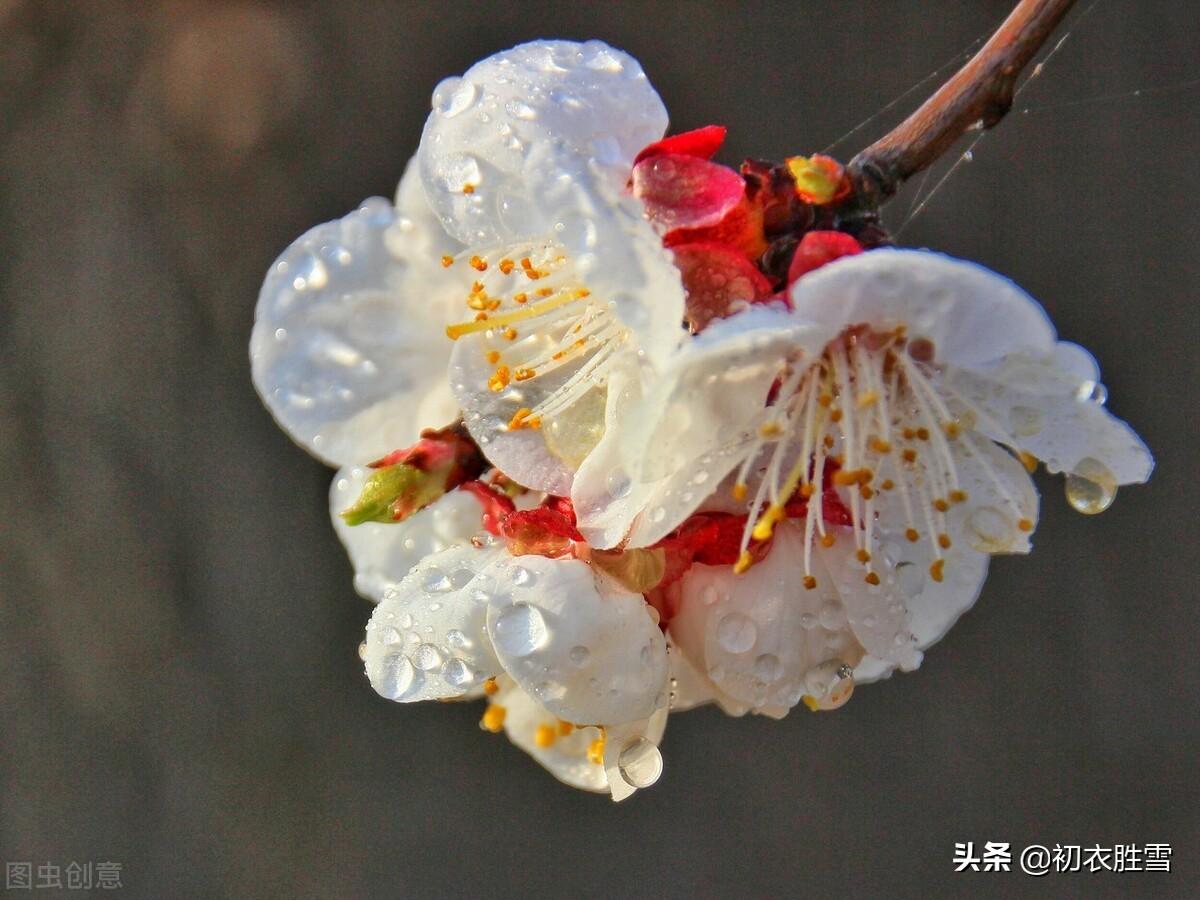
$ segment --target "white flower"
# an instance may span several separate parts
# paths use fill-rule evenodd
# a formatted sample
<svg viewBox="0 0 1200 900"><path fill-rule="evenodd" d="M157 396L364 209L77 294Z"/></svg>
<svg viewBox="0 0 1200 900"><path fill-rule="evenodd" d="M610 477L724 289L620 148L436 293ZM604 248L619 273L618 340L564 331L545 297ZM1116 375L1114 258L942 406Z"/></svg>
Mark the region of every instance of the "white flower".
<svg viewBox="0 0 1200 900"><path fill-rule="evenodd" d="M604 44L555 41L525 44L491 57L438 86L418 153L426 193L447 231L469 247L451 269L460 274L461 322L448 329L455 341L450 380L469 429L490 461L521 485L561 495L567 494L574 471L604 431L605 415L620 403L624 393L613 385L638 381L676 348L682 336L683 290L679 274L636 200L625 193L636 152L662 136L667 120L665 108L634 59Z"/></svg>
<svg viewBox="0 0 1200 900"><path fill-rule="evenodd" d="M1058 343L1042 308L1010 282L978 266L921 251L878 250L840 260L797 281L791 292L792 311L756 309L720 323L680 353L616 438L597 449L577 477L573 492L582 533L598 546L653 544L703 504L734 504L750 514L742 546L770 539L790 500L807 498L802 549L804 582L812 589L821 581L811 551L818 538L832 533L824 522L821 485L830 478L849 511L857 579L875 587L886 568L884 542L922 544L929 560L925 574L936 583L947 577L948 550L964 546L986 553L1026 551L1037 517L1037 494L1024 464L1039 458L1051 472L1066 471L1083 511L1099 511L1120 484L1145 481L1153 465L1138 436L1097 403L1097 370L1089 355L1074 345ZM972 576L964 588L972 599L978 586Z"/></svg>
<svg viewBox="0 0 1200 900"><path fill-rule="evenodd" d="M643 597L582 560L510 555L502 545L455 547L427 556L394 588L387 591L368 624L364 658L367 676L381 696L400 702L477 696L493 680L507 677L524 698L521 715L538 726L552 719L576 726L592 726L624 741L615 747L618 757L628 743L645 738L667 707L668 658L665 638ZM575 777L558 765L559 755L538 758L562 779L598 790L610 784L597 773ZM523 726L513 740L527 749L537 736ZM577 739L558 748L576 747Z"/></svg>

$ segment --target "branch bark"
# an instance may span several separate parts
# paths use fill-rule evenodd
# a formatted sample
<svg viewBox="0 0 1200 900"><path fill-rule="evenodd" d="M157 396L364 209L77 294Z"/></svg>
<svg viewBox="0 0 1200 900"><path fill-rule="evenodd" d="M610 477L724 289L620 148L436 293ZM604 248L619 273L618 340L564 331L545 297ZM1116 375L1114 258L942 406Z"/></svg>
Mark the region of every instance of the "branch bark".
<svg viewBox="0 0 1200 900"><path fill-rule="evenodd" d="M855 156L847 167L858 197L869 208L878 208L895 194L904 181L928 167L977 122L984 130L997 124L1010 109L1018 76L1073 5L1074 0L1020 0L1007 19L972 59L900 125Z"/></svg>

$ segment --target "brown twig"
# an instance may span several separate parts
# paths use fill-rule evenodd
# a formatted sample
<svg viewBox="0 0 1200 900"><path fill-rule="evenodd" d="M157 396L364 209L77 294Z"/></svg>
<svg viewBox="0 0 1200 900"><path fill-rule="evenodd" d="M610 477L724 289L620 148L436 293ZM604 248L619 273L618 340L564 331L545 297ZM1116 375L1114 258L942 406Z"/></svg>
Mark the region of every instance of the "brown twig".
<svg viewBox="0 0 1200 900"><path fill-rule="evenodd" d="M855 156L847 167L862 206L874 210L894 195L904 181L928 167L971 127L987 129L999 122L1011 107L1017 77L1073 5L1074 0L1020 0L1003 24L971 60L901 124Z"/></svg>

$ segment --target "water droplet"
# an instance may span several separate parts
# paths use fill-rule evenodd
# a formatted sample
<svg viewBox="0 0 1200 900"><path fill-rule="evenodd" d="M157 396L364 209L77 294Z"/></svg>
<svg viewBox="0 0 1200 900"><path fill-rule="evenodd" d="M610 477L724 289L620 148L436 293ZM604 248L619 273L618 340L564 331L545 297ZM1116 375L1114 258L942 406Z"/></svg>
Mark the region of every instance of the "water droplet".
<svg viewBox="0 0 1200 900"><path fill-rule="evenodd" d="M468 185L476 186L481 182L482 174L478 161L472 154L453 154L440 161L439 172L447 190L454 193L461 193L464 187Z"/></svg>
<svg viewBox="0 0 1200 900"><path fill-rule="evenodd" d="M361 660L365 660L367 651L367 643L364 641L359 644L358 651L358 655Z"/></svg>
<svg viewBox="0 0 1200 900"><path fill-rule="evenodd" d="M450 118L460 114L471 107L474 103L479 93L475 84L466 80L455 78L448 78L441 82L435 89L433 97L433 106L443 117Z"/></svg>
<svg viewBox="0 0 1200 900"><path fill-rule="evenodd" d="M720 593L714 585L708 584L702 590L700 596L702 602L706 605L712 605L720 599Z"/></svg>
<svg viewBox="0 0 1200 900"><path fill-rule="evenodd" d="M530 586L536 581L536 577L533 572L526 568L521 566L515 566L512 571L512 582L518 586Z"/></svg>
<svg viewBox="0 0 1200 900"><path fill-rule="evenodd" d="M692 483L696 485L701 485L708 481L710 474L704 470L698 470L693 476Z"/></svg>
<svg viewBox="0 0 1200 900"><path fill-rule="evenodd" d="M754 622L746 615L735 611L724 616L717 625L717 641L722 648L728 652L736 654L747 651L753 647L757 639L757 628Z"/></svg>
<svg viewBox="0 0 1200 900"><path fill-rule="evenodd" d="M458 569L450 577L451 582L454 589L460 589L464 587L471 581L474 576L473 572L467 569Z"/></svg>
<svg viewBox="0 0 1200 900"><path fill-rule="evenodd" d="M457 687L461 687L471 684L476 678L476 672L461 659L453 658L447 662L442 671L442 677L450 684Z"/></svg>
<svg viewBox="0 0 1200 900"><path fill-rule="evenodd" d="M962 155L963 161L967 162L971 162L974 158L972 150L966 150Z"/></svg>
<svg viewBox="0 0 1200 900"><path fill-rule="evenodd" d="M666 518L666 510L663 506L659 506L651 511L651 521L656 524L660 523Z"/></svg>
<svg viewBox="0 0 1200 900"><path fill-rule="evenodd" d="M575 665L581 667L586 664L590 656L590 652L586 646L578 645L571 648L569 652L569 659Z"/></svg>
<svg viewBox="0 0 1200 900"><path fill-rule="evenodd" d="M427 643L419 645L413 657L413 661L417 667L423 671L432 671L442 666L444 661L443 654L437 646Z"/></svg>
<svg viewBox="0 0 1200 900"><path fill-rule="evenodd" d="M524 603L518 602L504 610L496 620L494 628L494 641L503 652L516 657L526 656L542 648L548 640L548 632L543 617L539 610Z"/></svg>
<svg viewBox="0 0 1200 900"><path fill-rule="evenodd" d="M817 619L812 613L803 613L800 618L800 625L805 630L810 630L817 626Z"/></svg>
<svg viewBox="0 0 1200 900"><path fill-rule="evenodd" d="M463 632L457 629L450 629L446 635L446 640L449 647L456 649L462 649L466 647L471 643Z"/></svg>
<svg viewBox="0 0 1200 900"><path fill-rule="evenodd" d="M783 673L783 667L778 657L772 654L762 654L755 660L753 670L756 677L763 682L769 684L779 679Z"/></svg>
<svg viewBox="0 0 1200 900"><path fill-rule="evenodd" d="M1104 405L1108 397L1108 392L1106 386L1101 383L1090 380L1086 380L1081 382L1076 391L1076 398L1081 401L1093 403L1097 405Z"/></svg>
<svg viewBox="0 0 1200 900"><path fill-rule="evenodd" d="M409 659L400 654L394 654L385 658L383 662L382 675L378 687L379 693L388 699L399 701L410 692L414 684L416 674L413 666Z"/></svg>
<svg viewBox="0 0 1200 900"><path fill-rule="evenodd" d="M830 602L823 605L818 613L820 624L825 628L831 630L838 630L845 626L847 622L847 615L844 607L840 603Z"/></svg>
<svg viewBox="0 0 1200 900"><path fill-rule="evenodd" d="M505 108L508 113L515 118L526 120L534 120L537 116L537 111L526 103L514 99L507 102Z"/></svg>
<svg viewBox="0 0 1200 900"><path fill-rule="evenodd" d="M441 570L435 567L427 572L423 581L423 586L425 591L439 593L446 592L452 589L453 585L449 577Z"/></svg>
<svg viewBox="0 0 1200 900"><path fill-rule="evenodd" d="M404 629L408 629L412 628L414 622L413 618L409 613L405 612L400 615L398 622L399 626Z"/></svg>
<svg viewBox="0 0 1200 900"><path fill-rule="evenodd" d="M632 483L630 478L622 469L615 469L606 477L606 489L610 497L614 499L620 499L628 495L630 491Z"/></svg>
<svg viewBox="0 0 1200 900"><path fill-rule="evenodd" d="M1074 472L1068 474L1065 480L1065 491L1068 502L1077 512L1089 515L1101 513L1111 506L1117 492L1116 480L1111 470L1101 462L1090 457L1081 460L1076 465Z"/></svg>
<svg viewBox="0 0 1200 900"><path fill-rule="evenodd" d="M1013 524L1009 516L997 507L991 506L985 506L973 510L967 519L966 525L979 539L985 545L1002 544L1012 534Z"/></svg>
<svg viewBox="0 0 1200 900"><path fill-rule="evenodd" d="M663 762L661 754L656 746L648 738L641 737L627 744L621 751L618 757L618 770L622 778L631 786L637 788L647 788L654 784L662 774Z"/></svg>
<svg viewBox="0 0 1200 900"><path fill-rule="evenodd" d="M384 645L394 645L400 643L402 639L399 631L394 627L389 626L382 631L381 638Z"/></svg>

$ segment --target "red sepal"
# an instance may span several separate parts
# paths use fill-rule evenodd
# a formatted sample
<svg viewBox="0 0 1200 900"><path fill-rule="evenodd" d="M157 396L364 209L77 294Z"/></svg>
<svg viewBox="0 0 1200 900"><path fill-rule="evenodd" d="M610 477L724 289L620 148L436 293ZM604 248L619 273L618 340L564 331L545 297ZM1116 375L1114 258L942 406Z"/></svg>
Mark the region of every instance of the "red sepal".
<svg viewBox="0 0 1200 900"><path fill-rule="evenodd" d="M482 507L482 519L485 529L494 535L501 536L502 522L515 511L515 505L510 497L496 490L492 486L476 480L463 483L458 487L472 494Z"/></svg>
<svg viewBox="0 0 1200 900"><path fill-rule="evenodd" d="M853 236L837 231L813 230L806 233L798 244L788 270L787 281L789 286L799 278L839 258L864 252L861 245Z"/></svg>
<svg viewBox="0 0 1200 900"><path fill-rule="evenodd" d="M634 165L650 157L668 154L678 154L699 157L706 160L711 158L723 144L727 131L724 126L708 125L662 139L648 145L639 152L634 161Z"/></svg>
<svg viewBox="0 0 1200 900"><path fill-rule="evenodd" d="M700 332L714 319L727 316L737 311L742 303L753 303L768 299L772 293L772 284L746 257L727 245L711 242L696 242L672 247L686 293L685 317L694 332Z"/></svg>

